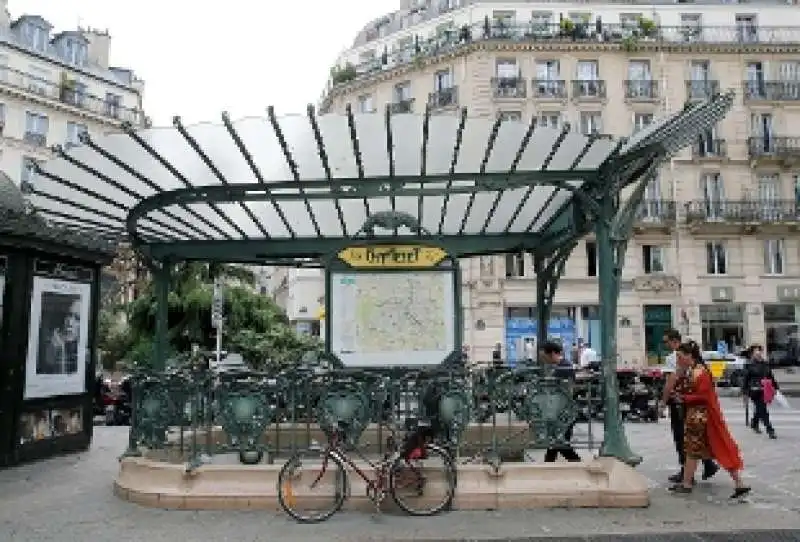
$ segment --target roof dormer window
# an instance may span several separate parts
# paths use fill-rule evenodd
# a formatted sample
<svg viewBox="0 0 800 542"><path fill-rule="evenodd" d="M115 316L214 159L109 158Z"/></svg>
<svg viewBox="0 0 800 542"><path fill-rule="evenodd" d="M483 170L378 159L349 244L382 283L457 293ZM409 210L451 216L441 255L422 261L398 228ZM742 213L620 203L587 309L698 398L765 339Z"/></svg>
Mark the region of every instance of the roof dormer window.
<svg viewBox="0 0 800 542"><path fill-rule="evenodd" d="M86 65L88 60L88 48L86 44L78 40L72 39L64 39L62 43L61 50L63 56L66 61L72 64L80 66Z"/></svg>
<svg viewBox="0 0 800 542"><path fill-rule="evenodd" d="M38 25L31 21L27 21L24 26L22 35L27 45L38 51L46 52L49 39L49 29L45 27Z"/></svg>

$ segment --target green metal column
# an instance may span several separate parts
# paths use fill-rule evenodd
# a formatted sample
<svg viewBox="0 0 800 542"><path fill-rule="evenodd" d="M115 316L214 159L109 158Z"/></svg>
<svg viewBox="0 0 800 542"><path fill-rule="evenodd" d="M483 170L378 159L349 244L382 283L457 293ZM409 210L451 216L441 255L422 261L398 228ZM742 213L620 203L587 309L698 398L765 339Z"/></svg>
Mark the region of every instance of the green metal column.
<svg viewBox="0 0 800 542"><path fill-rule="evenodd" d="M600 311L600 331L603 339L601 351L603 379L604 407L604 439L600 452L601 456L614 457L630 465L638 465L643 459L631 450L623 425L619 404L619 386L616 372L617 352L617 310L622 268L623 262L618 259L618 253L612 233L612 222L616 213L615 199L612 194L605 194L600 202L600 212L596 222L596 238L598 258L599 307Z"/></svg>
<svg viewBox="0 0 800 542"><path fill-rule="evenodd" d="M169 295L172 265L169 261L163 261L160 266L154 267L154 278L156 293L156 315L154 345L154 356L152 367L154 371L164 371L166 368L166 360L168 352L168 333Z"/></svg>

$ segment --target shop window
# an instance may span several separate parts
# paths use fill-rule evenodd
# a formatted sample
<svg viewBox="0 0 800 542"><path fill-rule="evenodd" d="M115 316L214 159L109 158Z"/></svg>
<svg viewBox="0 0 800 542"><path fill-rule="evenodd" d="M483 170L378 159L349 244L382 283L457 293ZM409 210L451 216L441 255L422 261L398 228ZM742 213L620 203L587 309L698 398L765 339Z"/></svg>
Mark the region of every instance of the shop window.
<svg viewBox="0 0 800 542"><path fill-rule="evenodd" d="M744 307L740 304L716 303L718 304L700 305L700 316L702 328L702 343L704 351L718 351L722 350L726 353L737 352L745 347L744 340Z"/></svg>

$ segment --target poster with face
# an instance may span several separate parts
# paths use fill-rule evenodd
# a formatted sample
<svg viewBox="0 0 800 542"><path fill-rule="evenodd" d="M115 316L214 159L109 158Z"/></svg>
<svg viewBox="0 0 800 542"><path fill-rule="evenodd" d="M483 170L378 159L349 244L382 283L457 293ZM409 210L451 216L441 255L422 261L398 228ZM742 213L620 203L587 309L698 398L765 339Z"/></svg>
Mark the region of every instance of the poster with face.
<svg viewBox="0 0 800 542"><path fill-rule="evenodd" d="M30 399L82 393L86 391L85 375L88 362L88 343L91 285L35 276L32 294L30 324L27 354L24 398Z"/></svg>

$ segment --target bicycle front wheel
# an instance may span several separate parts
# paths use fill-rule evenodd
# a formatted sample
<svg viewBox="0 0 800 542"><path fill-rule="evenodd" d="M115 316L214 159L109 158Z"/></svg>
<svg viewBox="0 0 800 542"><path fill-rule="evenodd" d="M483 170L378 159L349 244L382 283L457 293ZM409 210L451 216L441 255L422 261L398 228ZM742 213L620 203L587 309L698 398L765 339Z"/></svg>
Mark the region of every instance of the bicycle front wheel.
<svg viewBox="0 0 800 542"><path fill-rule="evenodd" d="M456 469L452 457L445 449L433 444L426 444L424 448L412 451L408 457L400 455L393 464L389 476L390 491L393 499L401 510L412 516L432 516L450 508L455 494L456 482Z"/></svg>
<svg viewBox="0 0 800 542"><path fill-rule="evenodd" d="M318 523L328 519L341 509L347 496L347 475L343 464L337 456L320 451L311 450L295 454L283 466L278 477L278 498L280 506L291 517L301 523Z"/></svg>

